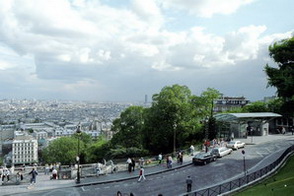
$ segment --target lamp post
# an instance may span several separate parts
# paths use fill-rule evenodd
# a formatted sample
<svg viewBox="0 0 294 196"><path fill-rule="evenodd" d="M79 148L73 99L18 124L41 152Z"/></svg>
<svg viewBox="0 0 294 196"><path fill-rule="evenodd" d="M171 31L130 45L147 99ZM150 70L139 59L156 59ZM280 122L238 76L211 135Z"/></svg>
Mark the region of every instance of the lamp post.
<svg viewBox="0 0 294 196"><path fill-rule="evenodd" d="M80 182L80 142L81 128L80 123L77 127L76 134L77 132L78 138L78 151L76 159L78 165L77 172L77 178L76 183L79 184Z"/></svg>
<svg viewBox="0 0 294 196"><path fill-rule="evenodd" d="M244 176L246 176L246 171L245 158L245 152L246 151L242 150L243 158L243 162L244 172Z"/></svg>
<svg viewBox="0 0 294 196"><path fill-rule="evenodd" d="M173 152L175 156L176 154L176 131L177 125L176 122L173 126L174 131L173 129L174 132L172 133L174 134L173 139Z"/></svg>

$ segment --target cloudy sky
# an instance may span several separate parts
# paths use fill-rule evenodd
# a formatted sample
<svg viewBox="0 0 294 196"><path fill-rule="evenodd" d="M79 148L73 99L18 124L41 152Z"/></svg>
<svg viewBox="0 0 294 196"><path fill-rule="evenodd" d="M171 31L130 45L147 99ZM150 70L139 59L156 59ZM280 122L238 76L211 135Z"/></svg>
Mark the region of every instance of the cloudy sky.
<svg viewBox="0 0 294 196"><path fill-rule="evenodd" d="M0 99L13 98L21 99L25 98L106 101L143 101L147 94L150 102L152 95L159 92L165 86L176 84L187 85L194 95L198 95L209 87L214 88L228 96L244 96L253 101L261 99L265 96L271 96L275 94L275 88L267 88L267 79L263 69L266 64L275 65L268 56L268 46L275 41L290 37L294 32L294 0L288 0L49 0L0 0Z"/></svg>

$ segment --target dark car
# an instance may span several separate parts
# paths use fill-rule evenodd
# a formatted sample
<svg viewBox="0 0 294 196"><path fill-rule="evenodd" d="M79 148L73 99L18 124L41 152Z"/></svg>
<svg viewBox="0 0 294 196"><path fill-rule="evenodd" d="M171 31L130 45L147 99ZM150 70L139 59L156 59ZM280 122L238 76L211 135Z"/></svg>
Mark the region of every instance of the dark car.
<svg viewBox="0 0 294 196"><path fill-rule="evenodd" d="M195 165L200 165L198 164L206 165L206 164L216 160L217 157L210 152L206 153L205 152L201 152L197 154L193 157L192 162Z"/></svg>

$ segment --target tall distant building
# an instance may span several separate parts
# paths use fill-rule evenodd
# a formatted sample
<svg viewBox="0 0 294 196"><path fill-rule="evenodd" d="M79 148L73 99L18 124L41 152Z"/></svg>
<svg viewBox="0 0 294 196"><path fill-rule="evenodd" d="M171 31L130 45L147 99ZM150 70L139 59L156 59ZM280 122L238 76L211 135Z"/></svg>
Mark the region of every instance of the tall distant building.
<svg viewBox="0 0 294 196"><path fill-rule="evenodd" d="M12 164L16 165L19 164L32 164L38 162L38 141L31 136L19 136L15 138L12 143Z"/></svg>
<svg viewBox="0 0 294 196"><path fill-rule="evenodd" d="M149 96L145 95L145 102L143 103L147 104L148 102L148 97Z"/></svg>

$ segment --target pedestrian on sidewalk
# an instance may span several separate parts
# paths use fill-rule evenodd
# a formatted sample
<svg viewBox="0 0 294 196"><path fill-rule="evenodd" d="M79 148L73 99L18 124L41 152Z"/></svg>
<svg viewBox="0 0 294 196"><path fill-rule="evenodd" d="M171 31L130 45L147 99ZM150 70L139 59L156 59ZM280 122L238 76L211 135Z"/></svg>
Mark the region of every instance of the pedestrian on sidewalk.
<svg viewBox="0 0 294 196"><path fill-rule="evenodd" d="M145 180L146 180L144 173L144 169L142 165L139 172L139 177L138 182L140 182L142 178Z"/></svg>
<svg viewBox="0 0 294 196"><path fill-rule="evenodd" d="M128 172L131 173L132 169L132 162L131 158L128 158L126 162L128 166Z"/></svg>
<svg viewBox="0 0 294 196"><path fill-rule="evenodd" d="M132 163L132 171L135 171L135 167L136 163L134 158L131 159Z"/></svg>
<svg viewBox="0 0 294 196"><path fill-rule="evenodd" d="M159 163L157 164L160 165L161 165L162 161L162 156L161 152L158 156Z"/></svg>
<svg viewBox="0 0 294 196"><path fill-rule="evenodd" d="M3 172L3 168L4 167L0 166L0 179L2 179L3 174L4 170Z"/></svg>
<svg viewBox="0 0 294 196"><path fill-rule="evenodd" d="M191 145L190 148L190 153L192 157L194 155L194 151L195 149L193 145Z"/></svg>
<svg viewBox="0 0 294 196"><path fill-rule="evenodd" d="M23 179L23 175L21 171L20 171L18 172L17 173L17 181L22 181Z"/></svg>
<svg viewBox="0 0 294 196"><path fill-rule="evenodd" d="M191 176L188 176L186 180L187 188L187 192L191 192L192 186L193 180L192 182Z"/></svg>
<svg viewBox="0 0 294 196"><path fill-rule="evenodd" d="M145 160L144 159L142 156L139 160L139 166L141 167L142 166L143 168Z"/></svg>
<svg viewBox="0 0 294 196"><path fill-rule="evenodd" d="M30 181L31 185L35 184L36 182L36 178L38 174L38 173L34 167L30 173L29 171L29 175L31 175L31 177Z"/></svg>
<svg viewBox="0 0 294 196"><path fill-rule="evenodd" d="M9 178L10 176L10 172L8 168L4 168L3 170L2 181L4 181L5 177L7 178L7 182L11 179Z"/></svg>
<svg viewBox="0 0 294 196"><path fill-rule="evenodd" d="M45 175L49 175L49 171L50 169L48 164L45 165L45 171L44 169Z"/></svg>
<svg viewBox="0 0 294 196"><path fill-rule="evenodd" d="M52 171L52 178L50 179L57 179L57 173L58 173L56 169L54 168Z"/></svg>
<svg viewBox="0 0 294 196"><path fill-rule="evenodd" d="M167 158L167 168L172 168L172 162L173 164L172 158L173 157L169 156Z"/></svg>

